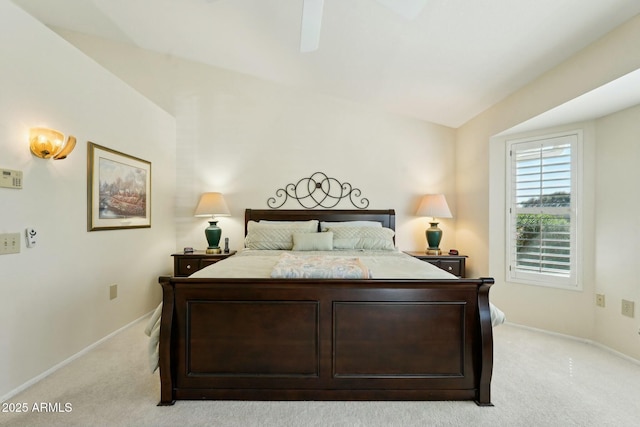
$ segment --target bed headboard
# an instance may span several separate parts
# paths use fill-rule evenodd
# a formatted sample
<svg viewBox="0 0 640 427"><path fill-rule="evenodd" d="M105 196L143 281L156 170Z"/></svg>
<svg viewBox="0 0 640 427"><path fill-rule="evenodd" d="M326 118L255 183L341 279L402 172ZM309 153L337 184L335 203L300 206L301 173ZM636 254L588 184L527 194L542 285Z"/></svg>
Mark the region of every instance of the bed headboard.
<svg viewBox="0 0 640 427"><path fill-rule="evenodd" d="M295 210L279 210L269 209L265 210L257 209L246 209L245 214L245 236L247 231L247 224L250 220L257 221L261 220L282 221L298 221L311 220L315 219L321 221L376 221L381 223L383 227L389 228L395 231L395 212L393 209L385 210Z"/></svg>

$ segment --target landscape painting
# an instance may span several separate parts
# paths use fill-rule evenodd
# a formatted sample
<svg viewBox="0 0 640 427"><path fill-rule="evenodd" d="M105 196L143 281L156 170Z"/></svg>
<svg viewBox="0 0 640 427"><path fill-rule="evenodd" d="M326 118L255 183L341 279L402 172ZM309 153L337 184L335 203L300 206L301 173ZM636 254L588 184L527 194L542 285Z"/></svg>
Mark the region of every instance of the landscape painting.
<svg viewBox="0 0 640 427"><path fill-rule="evenodd" d="M150 227L150 205L151 163L141 159L89 142L88 155L88 231L128 228Z"/></svg>

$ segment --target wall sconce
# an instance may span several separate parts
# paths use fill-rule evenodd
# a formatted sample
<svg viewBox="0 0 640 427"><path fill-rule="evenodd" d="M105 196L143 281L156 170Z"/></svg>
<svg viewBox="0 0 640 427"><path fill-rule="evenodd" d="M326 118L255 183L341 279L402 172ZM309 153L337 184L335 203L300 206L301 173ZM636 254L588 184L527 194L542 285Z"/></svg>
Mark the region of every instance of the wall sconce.
<svg viewBox="0 0 640 427"><path fill-rule="evenodd" d="M56 130L38 127L38 128L30 128L30 146L32 153L38 157L46 159L53 157L56 160L64 159L72 152L76 144L76 138L70 135L65 143L64 139L64 135Z"/></svg>

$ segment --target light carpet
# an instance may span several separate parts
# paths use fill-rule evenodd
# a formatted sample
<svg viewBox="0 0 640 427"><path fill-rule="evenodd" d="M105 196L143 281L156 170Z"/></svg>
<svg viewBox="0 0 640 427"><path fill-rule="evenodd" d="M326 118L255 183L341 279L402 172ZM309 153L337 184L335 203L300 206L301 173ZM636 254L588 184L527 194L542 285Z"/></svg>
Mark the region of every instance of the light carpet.
<svg viewBox="0 0 640 427"><path fill-rule="evenodd" d="M160 391L158 375L150 373L147 363L147 338L143 332L145 320L135 324L1 405L0 426L290 426L587 426L640 426L640 365L591 344L505 324L494 329L494 370L492 386L492 401L495 407L478 407L472 402L267 402L241 401L179 401L174 406L157 407ZM26 404L27 413L3 412L22 403ZM41 402L58 412L37 412Z"/></svg>

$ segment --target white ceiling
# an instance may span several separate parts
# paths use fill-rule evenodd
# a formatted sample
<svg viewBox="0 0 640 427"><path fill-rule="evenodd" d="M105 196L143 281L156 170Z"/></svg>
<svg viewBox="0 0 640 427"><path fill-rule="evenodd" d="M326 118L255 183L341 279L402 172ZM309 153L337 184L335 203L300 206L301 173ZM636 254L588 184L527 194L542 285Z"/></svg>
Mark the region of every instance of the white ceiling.
<svg viewBox="0 0 640 427"><path fill-rule="evenodd" d="M139 47L244 73L286 85L364 103L390 111L453 127L459 126L640 12L640 0L429 0L416 18L409 20L382 4L421 1L411 0L325 0L319 50L300 54L301 0L12 0L47 25L129 43Z"/></svg>

